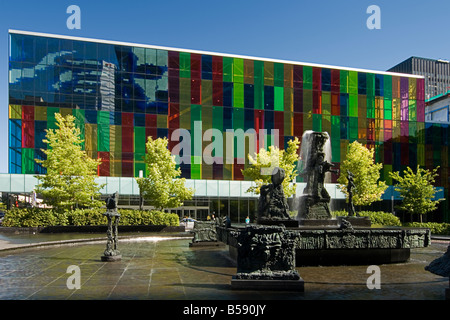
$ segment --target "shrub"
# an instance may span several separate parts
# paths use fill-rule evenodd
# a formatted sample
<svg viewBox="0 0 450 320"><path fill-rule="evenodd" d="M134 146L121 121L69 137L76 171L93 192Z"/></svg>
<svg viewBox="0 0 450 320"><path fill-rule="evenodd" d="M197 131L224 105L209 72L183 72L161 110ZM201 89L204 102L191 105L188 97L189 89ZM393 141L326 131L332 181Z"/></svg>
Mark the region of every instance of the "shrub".
<svg viewBox="0 0 450 320"><path fill-rule="evenodd" d="M439 235L450 235L450 223L445 223L429 222L425 223L415 222L404 223L405 228L406 227L423 228L429 228L432 234Z"/></svg>
<svg viewBox="0 0 450 320"><path fill-rule="evenodd" d="M401 223L399 218L394 215L393 214L381 211L373 212L375 211L362 211L357 213L361 216L366 216L370 217L372 225L391 226L401 226ZM344 210L340 210L342 211L336 211L332 212L333 217L342 216L347 216L348 212Z"/></svg>
<svg viewBox="0 0 450 320"><path fill-rule="evenodd" d="M71 211L57 212L50 209L34 208L15 208L6 212L3 222L3 226L12 227L19 227L58 226L72 225L76 226L99 225L106 225L107 219L104 215L105 209L100 208L84 209L76 209ZM156 225L179 226L179 219L177 214L158 211L146 211L119 209L120 216L120 225Z"/></svg>

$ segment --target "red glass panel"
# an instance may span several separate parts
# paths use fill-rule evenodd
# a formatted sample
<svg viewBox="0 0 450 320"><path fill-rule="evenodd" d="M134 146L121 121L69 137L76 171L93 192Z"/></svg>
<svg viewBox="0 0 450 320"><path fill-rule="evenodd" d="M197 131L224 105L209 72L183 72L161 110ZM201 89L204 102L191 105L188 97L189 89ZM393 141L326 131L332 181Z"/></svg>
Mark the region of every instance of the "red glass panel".
<svg viewBox="0 0 450 320"><path fill-rule="evenodd" d="M300 88L302 87L303 79L303 67L298 65L294 65L293 68L293 84L294 88Z"/></svg>
<svg viewBox="0 0 450 320"><path fill-rule="evenodd" d="M294 82L293 97L293 106L294 112L303 112L303 89L299 88L295 88L295 84Z"/></svg>
<svg viewBox="0 0 450 320"><path fill-rule="evenodd" d="M321 91L321 78L322 72L321 68L315 67L313 67L313 90Z"/></svg>
<svg viewBox="0 0 450 320"><path fill-rule="evenodd" d="M22 148L34 148L34 141L35 143L34 134L34 121L22 121Z"/></svg>
<svg viewBox="0 0 450 320"><path fill-rule="evenodd" d="M179 128L179 104L174 103L170 103L169 105L168 118L168 128L173 128L171 129Z"/></svg>
<svg viewBox="0 0 450 320"><path fill-rule="evenodd" d="M233 180L244 180L244 178L241 170L245 169L244 168L244 164L236 164L236 162L233 166Z"/></svg>
<svg viewBox="0 0 450 320"><path fill-rule="evenodd" d="M145 126L148 128L149 127L153 128L157 128L157 115L153 114L146 114L145 122Z"/></svg>
<svg viewBox="0 0 450 320"><path fill-rule="evenodd" d="M133 113L122 113L122 126L129 126L133 127L134 126Z"/></svg>
<svg viewBox="0 0 450 320"><path fill-rule="evenodd" d="M169 76L168 83L168 90L169 102L179 103L179 77L177 76ZM169 72L170 74L170 69Z"/></svg>
<svg viewBox="0 0 450 320"><path fill-rule="evenodd" d="M122 127L122 151L125 152L133 152L133 144L134 146L133 140L134 127L123 126Z"/></svg>
<svg viewBox="0 0 450 320"><path fill-rule="evenodd" d="M98 152L98 159L100 159L102 161L98 168L98 175L101 176L110 176L110 156L109 152Z"/></svg>
<svg viewBox="0 0 450 320"><path fill-rule="evenodd" d="M34 121L34 106L24 106L26 105L22 106L22 120L25 121Z"/></svg>
<svg viewBox="0 0 450 320"><path fill-rule="evenodd" d="M212 59L212 63L213 81L219 81L221 84L223 80L223 62L222 57L218 56L213 56Z"/></svg>
<svg viewBox="0 0 450 320"><path fill-rule="evenodd" d="M322 112L322 108L321 110L322 104L321 106L322 99L321 101L322 96L321 91L318 91L314 90L313 93L313 113L317 114L321 114Z"/></svg>
<svg viewBox="0 0 450 320"><path fill-rule="evenodd" d="M122 176L125 177L133 177L133 153L122 152Z"/></svg>
<svg viewBox="0 0 450 320"><path fill-rule="evenodd" d="M340 92L340 70L335 69L331 69L331 92L334 93L339 94Z"/></svg>
<svg viewBox="0 0 450 320"><path fill-rule="evenodd" d="M339 116L340 114L340 94L338 93L332 93L331 96L331 114ZM339 93L339 90L338 91Z"/></svg>
<svg viewBox="0 0 450 320"><path fill-rule="evenodd" d="M301 113L294 113L294 117L293 134L301 140L301 138L303 134L303 114Z"/></svg>
<svg viewBox="0 0 450 320"><path fill-rule="evenodd" d="M193 54L192 52L191 57L191 79L201 80L201 60L202 58L200 54Z"/></svg>

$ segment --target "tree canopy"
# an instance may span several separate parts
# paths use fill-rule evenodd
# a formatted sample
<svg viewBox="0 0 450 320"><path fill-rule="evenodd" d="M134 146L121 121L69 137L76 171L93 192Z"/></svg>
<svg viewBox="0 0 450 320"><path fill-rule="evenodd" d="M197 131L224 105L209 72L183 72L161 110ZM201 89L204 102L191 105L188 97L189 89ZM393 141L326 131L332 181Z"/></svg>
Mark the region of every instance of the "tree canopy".
<svg viewBox="0 0 450 320"><path fill-rule="evenodd" d="M439 202L444 199L434 199L437 191L433 184L437 175L438 167L431 171L422 168L418 165L415 173L409 166L404 170L402 176L399 172L389 173L392 179L398 182L395 186L395 190L399 192L402 199L401 204L397 206L398 209L403 210L412 214L419 214L421 223L423 215L436 209Z"/></svg>
<svg viewBox="0 0 450 320"><path fill-rule="evenodd" d="M296 166L298 159L298 150L300 143L297 137L294 138L296 139L288 141L288 146L284 151L275 146L269 146L268 150L261 148L254 158L250 153L248 156L249 161L251 165L245 169L241 170L244 176L254 181L256 185L249 188L246 192L252 192L259 195L260 187L263 185L271 183L271 173L276 166L285 170L285 178L282 184L284 193L287 198L295 193L295 185L290 184L298 174Z"/></svg>
<svg viewBox="0 0 450 320"><path fill-rule="evenodd" d="M345 160L341 163L340 170L340 175L338 179L339 187L348 199L349 194L347 188L348 181L347 176L349 170L354 176L353 203L356 205L369 205L376 201L380 201L383 194L387 187L386 183L383 181L379 181L382 164L376 164L374 160L374 149L369 149L357 141L355 141L349 145L347 154Z"/></svg>
<svg viewBox="0 0 450 320"><path fill-rule="evenodd" d="M48 172L44 175L38 175L39 184L36 187L36 193L41 194L43 198L44 203L53 207L58 210L69 209L73 209L80 206L85 207L100 207L102 204L99 199L100 193L99 191L103 186L98 185L95 181L100 160L90 158L82 148L83 141L81 138L80 129L76 127L74 122L75 118L71 115L63 117L60 113L55 114L57 129L46 129L46 136L43 142L47 144L47 149L41 149L46 155L46 160L35 159L36 162L41 164Z"/></svg>
<svg viewBox="0 0 450 320"><path fill-rule="evenodd" d="M180 178L181 172L180 168L176 167L175 157L173 157L167 147L168 143L167 138L159 138L155 140L149 135L146 145L146 153L145 157L146 169L146 177L136 179L139 186L142 197L152 206L160 210L164 208L175 208L181 206L185 200L191 199L194 193L193 189L185 187L185 178Z"/></svg>

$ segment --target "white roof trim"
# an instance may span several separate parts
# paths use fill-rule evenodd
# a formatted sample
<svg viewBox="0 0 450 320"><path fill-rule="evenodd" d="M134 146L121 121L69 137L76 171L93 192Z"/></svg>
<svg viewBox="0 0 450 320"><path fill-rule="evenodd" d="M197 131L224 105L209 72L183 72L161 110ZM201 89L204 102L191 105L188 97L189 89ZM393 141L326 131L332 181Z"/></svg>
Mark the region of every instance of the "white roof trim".
<svg viewBox="0 0 450 320"><path fill-rule="evenodd" d="M356 68L327 65L321 64L300 62L294 61L265 58L249 56L229 54L197 50L193 50L159 46L134 43L126 42L105 40L99 39L79 37L44 33L9 29L9 33L55 38L62 39L82 41L101 43L116 45L139 47L172 51L184 52L208 55L221 56L244 59L265 61L270 62L317 67L333 69L340 69L344 70L379 74L423 79L424 76L399 73Z"/></svg>

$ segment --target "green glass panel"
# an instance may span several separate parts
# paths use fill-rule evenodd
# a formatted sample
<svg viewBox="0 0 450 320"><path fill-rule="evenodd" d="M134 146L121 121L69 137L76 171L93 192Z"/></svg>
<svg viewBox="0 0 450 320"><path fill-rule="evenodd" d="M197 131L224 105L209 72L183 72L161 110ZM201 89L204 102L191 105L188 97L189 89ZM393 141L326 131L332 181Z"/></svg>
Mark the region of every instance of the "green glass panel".
<svg viewBox="0 0 450 320"><path fill-rule="evenodd" d="M385 97L384 102L384 118L388 120L392 120L392 100L390 99L386 99Z"/></svg>
<svg viewBox="0 0 450 320"><path fill-rule="evenodd" d="M358 118L356 117L349 117L349 139L352 140L357 140L358 138Z"/></svg>
<svg viewBox="0 0 450 320"><path fill-rule="evenodd" d="M234 58L233 61L233 82L238 83L243 83L244 81L244 60L240 58Z"/></svg>
<svg viewBox="0 0 450 320"><path fill-rule="evenodd" d="M329 92L322 92L322 114L325 115L331 115L331 93Z"/></svg>
<svg viewBox="0 0 450 320"><path fill-rule="evenodd" d="M392 76L388 75L384 75L383 84L383 93L385 98L392 99Z"/></svg>
<svg viewBox="0 0 450 320"><path fill-rule="evenodd" d="M188 130L192 129L191 128L191 105L184 104L180 104L180 128Z"/></svg>
<svg viewBox="0 0 450 320"><path fill-rule="evenodd" d="M340 70L340 92L343 93L348 93L348 79L349 75L347 70Z"/></svg>
<svg viewBox="0 0 450 320"><path fill-rule="evenodd" d="M263 79L256 79L255 77L254 92L254 108L256 109L260 109L260 110L264 109L264 86Z"/></svg>
<svg viewBox="0 0 450 320"><path fill-rule="evenodd" d="M331 130L331 116L329 115L322 115L322 131L330 134Z"/></svg>
<svg viewBox="0 0 450 320"><path fill-rule="evenodd" d="M192 157L201 157L202 153L202 122L201 124L202 116L202 105L191 105L191 153Z"/></svg>
<svg viewBox="0 0 450 320"><path fill-rule="evenodd" d="M134 127L134 152L137 154L145 154L146 135L145 131L146 131L145 127Z"/></svg>
<svg viewBox="0 0 450 320"><path fill-rule="evenodd" d="M202 179L202 174L201 176L202 171L202 167L201 162L202 161L201 156L191 156L191 179Z"/></svg>
<svg viewBox="0 0 450 320"><path fill-rule="evenodd" d="M349 97L349 116L354 117L358 117L358 95L352 94L350 94Z"/></svg>
<svg viewBox="0 0 450 320"><path fill-rule="evenodd" d="M237 109L233 110L233 128L234 130L239 129L244 129L244 110L242 109Z"/></svg>
<svg viewBox="0 0 450 320"><path fill-rule="evenodd" d="M368 97L374 97L375 95L375 75L372 73L367 73L366 76L366 93Z"/></svg>
<svg viewBox="0 0 450 320"><path fill-rule="evenodd" d="M282 87L274 87L274 110L279 111L284 111L284 88Z"/></svg>
<svg viewBox="0 0 450 320"><path fill-rule="evenodd" d="M267 86L274 86L274 63L269 61L265 61L264 64L264 85Z"/></svg>
<svg viewBox="0 0 450 320"><path fill-rule="evenodd" d="M280 63L274 63L274 86L277 87L283 87L284 85L284 65Z"/></svg>
<svg viewBox="0 0 450 320"><path fill-rule="evenodd" d="M209 129L213 128L213 107L203 105L202 108L202 115L201 113L202 119L202 130L205 131Z"/></svg>
<svg viewBox="0 0 450 320"><path fill-rule="evenodd" d="M303 112L309 114L313 113L312 112L313 106L313 91L308 89L304 89L303 92Z"/></svg>
<svg viewBox="0 0 450 320"><path fill-rule="evenodd" d="M110 128L109 124L98 124L98 151L105 151L109 152L110 150Z"/></svg>
<svg viewBox="0 0 450 320"><path fill-rule="evenodd" d="M212 111L212 127L221 131L222 133L223 129L223 108L218 106L213 106Z"/></svg>
<svg viewBox="0 0 450 320"><path fill-rule="evenodd" d="M303 119L303 131L312 130L313 130L313 124L312 117L312 113L307 113L309 114L304 114Z"/></svg>
<svg viewBox="0 0 450 320"><path fill-rule="evenodd" d="M227 57L223 57L223 81L226 82L232 82L233 80L233 58Z"/></svg>
<svg viewBox="0 0 450 320"><path fill-rule="evenodd" d="M312 87L313 80L313 76L312 67L308 66L303 66L303 88L306 89L312 90L313 86Z"/></svg>
<svg viewBox="0 0 450 320"><path fill-rule="evenodd" d="M371 96L367 95L366 105L367 107L367 115L366 113L367 118L375 118L375 101L374 96Z"/></svg>
<svg viewBox="0 0 450 320"><path fill-rule="evenodd" d="M232 180L233 165L231 164L224 164L223 167L223 179L226 180Z"/></svg>
<svg viewBox="0 0 450 320"><path fill-rule="evenodd" d="M315 131L322 131L322 115L320 114L314 114L312 115L313 123L312 122L313 127L312 130Z"/></svg>
<svg viewBox="0 0 450 320"><path fill-rule="evenodd" d="M213 102L213 85L211 80L202 80L201 83L201 87L202 105L207 106L212 106Z"/></svg>
<svg viewBox="0 0 450 320"><path fill-rule="evenodd" d="M243 108L244 106L244 84L242 83L234 83L233 86L233 107L238 108Z"/></svg>
<svg viewBox="0 0 450 320"><path fill-rule="evenodd" d="M190 78L191 75L190 70L190 53L182 52L181 51L179 55L180 71L180 77L183 78Z"/></svg>
<svg viewBox="0 0 450 320"><path fill-rule="evenodd" d="M348 86L349 94L352 95L357 95L358 93L358 72L356 71L349 71L349 77Z"/></svg>
<svg viewBox="0 0 450 320"><path fill-rule="evenodd" d="M30 174L34 173L34 166L35 162L34 157L35 159L34 153L34 149L28 148L23 148L22 151L22 173L25 174Z"/></svg>
<svg viewBox="0 0 450 320"><path fill-rule="evenodd" d="M416 101L414 100L409 100L409 121L417 121L416 103Z"/></svg>
<svg viewBox="0 0 450 320"><path fill-rule="evenodd" d="M287 112L293 112L293 89L290 87L284 87L284 111Z"/></svg>
<svg viewBox="0 0 450 320"><path fill-rule="evenodd" d="M340 140L338 139L331 139L331 143L332 159L331 161L334 162L339 162L341 161L340 152Z"/></svg>
<svg viewBox="0 0 450 320"><path fill-rule="evenodd" d="M331 130L330 135L331 139L340 139L340 117L338 116L331 116Z"/></svg>
<svg viewBox="0 0 450 320"><path fill-rule="evenodd" d="M188 78L180 78L179 85L179 93L180 103L186 104L190 104L191 102L191 80Z"/></svg>

